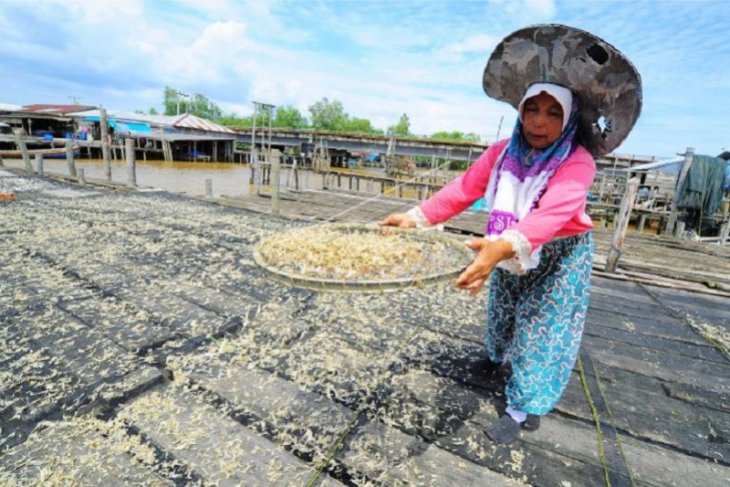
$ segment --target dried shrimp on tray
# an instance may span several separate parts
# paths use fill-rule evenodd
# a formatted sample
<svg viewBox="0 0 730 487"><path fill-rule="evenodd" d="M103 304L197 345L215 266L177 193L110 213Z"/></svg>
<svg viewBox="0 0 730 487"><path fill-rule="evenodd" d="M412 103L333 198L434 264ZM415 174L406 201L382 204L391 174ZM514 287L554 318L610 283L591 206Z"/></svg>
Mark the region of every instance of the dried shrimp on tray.
<svg viewBox="0 0 730 487"><path fill-rule="evenodd" d="M442 234L374 225L340 223L299 228L270 236L259 242L254 251L254 261L275 279L293 286L326 291L389 291L411 286L418 286L454 278L471 262L473 254L463 243Z"/></svg>

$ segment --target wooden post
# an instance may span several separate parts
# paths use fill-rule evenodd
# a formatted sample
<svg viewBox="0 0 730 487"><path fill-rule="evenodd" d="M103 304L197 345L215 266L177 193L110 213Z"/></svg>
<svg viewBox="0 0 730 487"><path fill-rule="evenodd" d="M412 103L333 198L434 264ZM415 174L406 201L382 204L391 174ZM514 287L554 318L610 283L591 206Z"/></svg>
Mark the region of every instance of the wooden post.
<svg viewBox="0 0 730 487"><path fill-rule="evenodd" d="M27 172L34 172L31 164L30 157L27 147L23 139L21 134L17 133L15 135L16 140L16 144L21 153L24 163L24 167Z"/></svg>
<svg viewBox="0 0 730 487"><path fill-rule="evenodd" d="M679 221L676 223L675 232L675 236L680 237L684 234L685 228L686 223L683 221Z"/></svg>
<svg viewBox="0 0 730 487"><path fill-rule="evenodd" d="M719 245L724 246L727 240L730 233L730 200L724 198L721 202L721 219L724 223L721 225L718 236L719 236Z"/></svg>
<svg viewBox="0 0 730 487"><path fill-rule="evenodd" d="M78 171L78 181L81 185L85 185L86 184L85 173L83 168L79 168Z"/></svg>
<svg viewBox="0 0 730 487"><path fill-rule="evenodd" d="M730 221L725 221L725 223L721 226L719 236L719 243L722 247L723 246L725 245L727 240L730 233Z"/></svg>
<svg viewBox="0 0 730 487"><path fill-rule="evenodd" d="M299 171L297 163L297 159L298 158L294 157L292 172L293 171L294 186L295 190L299 191Z"/></svg>
<svg viewBox="0 0 730 487"><path fill-rule="evenodd" d="M666 234L669 235L673 233L676 237L677 233L675 227L677 219L677 212L678 214L677 204L679 197L679 191L689 171L692 161L694 153L694 148L688 147L685 154L685 159L680 174L678 178L670 213L666 228Z"/></svg>
<svg viewBox="0 0 730 487"><path fill-rule="evenodd" d="M205 182L205 188L206 196L210 198L214 197L213 196L212 183L212 179L206 179Z"/></svg>
<svg viewBox="0 0 730 487"><path fill-rule="evenodd" d="M41 176L45 175L44 174L43 159L43 155L39 153L35 155L36 169L36 173Z"/></svg>
<svg viewBox="0 0 730 487"><path fill-rule="evenodd" d="M75 162L74 158L73 141L68 139L65 142L66 160L70 177L77 177Z"/></svg>
<svg viewBox="0 0 730 487"><path fill-rule="evenodd" d="M4 167L4 163L1 155L0 157L0 167Z"/></svg>
<svg viewBox="0 0 730 487"><path fill-rule="evenodd" d="M128 174L127 180L128 186L132 187L136 187L136 162L134 142L134 138L125 138L125 144L126 162Z"/></svg>
<svg viewBox="0 0 730 487"><path fill-rule="evenodd" d="M606 174L604 173L601 180L599 192L599 197L598 201L603 203L604 192L605 190Z"/></svg>
<svg viewBox="0 0 730 487"><path fill-rule="evenodd" d="M271 183L272 187L271 204L271 213L274 215L279 215L280 211L279 206L279 193L280 171L280 152L277 150L270 151L271 155L270 165L271 169Z"/></svg>
<svg viewBox="0 0 730 487"><path fill-rule="evenodd" d="M639 222L637 228L638 233L643 233L644 228L647 216L644 212L640 215Z"/></svg>
<svg viewBox="0 0 730 487"><path fill-rule="evenodd" d="M625 236L629 221L632 207L637 193L639 182L637 178L631 178L628 182L626 192L623 197L620 208L618 220L615 224L615 229L612 242L608 252L605 272L615 273L619 259L623 249Z"/></svg>
<svg viewBox="0 0 730 487"><path fill-rule="evenodd" d="M100 106L100 117L101 139L102 156L105 168L105 173L107 181L111 181L112 179L111 157L110 148L108 137L108 121L106 109Z"/></svg>
<svg viewBox="0 0 730 487"><path fill-rule="evenodd" d="M254 146L252 146L250 157L251 159L250 165L251 175L252 181L255 186L255 194L258 195L260 194L261 182L261 167L258 154L258 149Z"/></svg>

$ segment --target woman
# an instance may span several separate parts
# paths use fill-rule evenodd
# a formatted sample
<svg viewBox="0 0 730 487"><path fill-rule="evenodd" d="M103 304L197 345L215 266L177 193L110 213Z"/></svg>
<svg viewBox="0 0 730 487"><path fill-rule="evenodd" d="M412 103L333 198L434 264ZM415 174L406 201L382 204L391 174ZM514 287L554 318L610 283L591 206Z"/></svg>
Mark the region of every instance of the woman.
<svg viewBox="0 0 730 487"><path fill-rule="evenodd" d="M494 51L485 69L484 86L488 95L508 101L518 109L518 119L511 138L494 144L462 175L425 202L405 213L388 215L380 224L405 227L429 226L448 220L483 196L491 210L485 238L474 238L467 244L478 254L456 281L456 286L476 295L489 277L488 331L486 338L486 354L493 365L510 362L512 373L506 387L507 407L501 419L485 428L485 432L496 444L512 441L522 429L537 429L540 417L555 407L567 384L579 350L588 305L592 258L591 221L586 212L586 196L596 172L592 154L602 154L614 148L628 133L639 114L641 94L639 74L616 49L588 33L564 26L548 25L528 28L509 35ZM558 66L551 66L559 53L564 57L567 45L577 60L572 70L564 58ZM600 82L621 69L634 74L617 83L615 78ZM603 129L597 123L598 115L608 122ZM522 90L515 99L515 88Z"/></svg>

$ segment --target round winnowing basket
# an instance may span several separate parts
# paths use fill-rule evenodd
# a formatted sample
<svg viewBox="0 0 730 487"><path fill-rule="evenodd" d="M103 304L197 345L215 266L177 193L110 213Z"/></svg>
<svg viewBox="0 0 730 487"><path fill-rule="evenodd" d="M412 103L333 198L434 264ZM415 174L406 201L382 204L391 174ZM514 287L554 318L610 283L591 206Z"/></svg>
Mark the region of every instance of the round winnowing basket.
<svg viewBox="0 0 730 487"><path fill-rule="evenodd" d="M329 224L313 227L299 228L273 235L260 241L254 250L254 260L268 275L278 281L292 286L324 291L367 292L380 292L393 291L413 286L421 286L455 278L472 261L473 253L462 243L440 233L360 224Z"/></svg>

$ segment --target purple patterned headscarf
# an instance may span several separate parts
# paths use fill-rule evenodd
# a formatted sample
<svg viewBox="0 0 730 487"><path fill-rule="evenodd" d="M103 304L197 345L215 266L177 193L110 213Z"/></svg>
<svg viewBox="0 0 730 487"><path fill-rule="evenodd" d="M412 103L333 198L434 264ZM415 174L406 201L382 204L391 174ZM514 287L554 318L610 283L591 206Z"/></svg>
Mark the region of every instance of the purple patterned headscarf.
<svg viewBox="0 0 730 487"><path fill-rule="evenodd" d="M547 182L554 172L578 145L576 138L579 115L578 98L573 94L569 117L559 138L549 146L540 150L532 148L522 135L523 124L519 116L509 143L495 169L485 196L491 210L486 235L498 235L534 208L547 187ZM510 201L519 198L523 203L523 207L518 208L519 203Z"/></svg>

